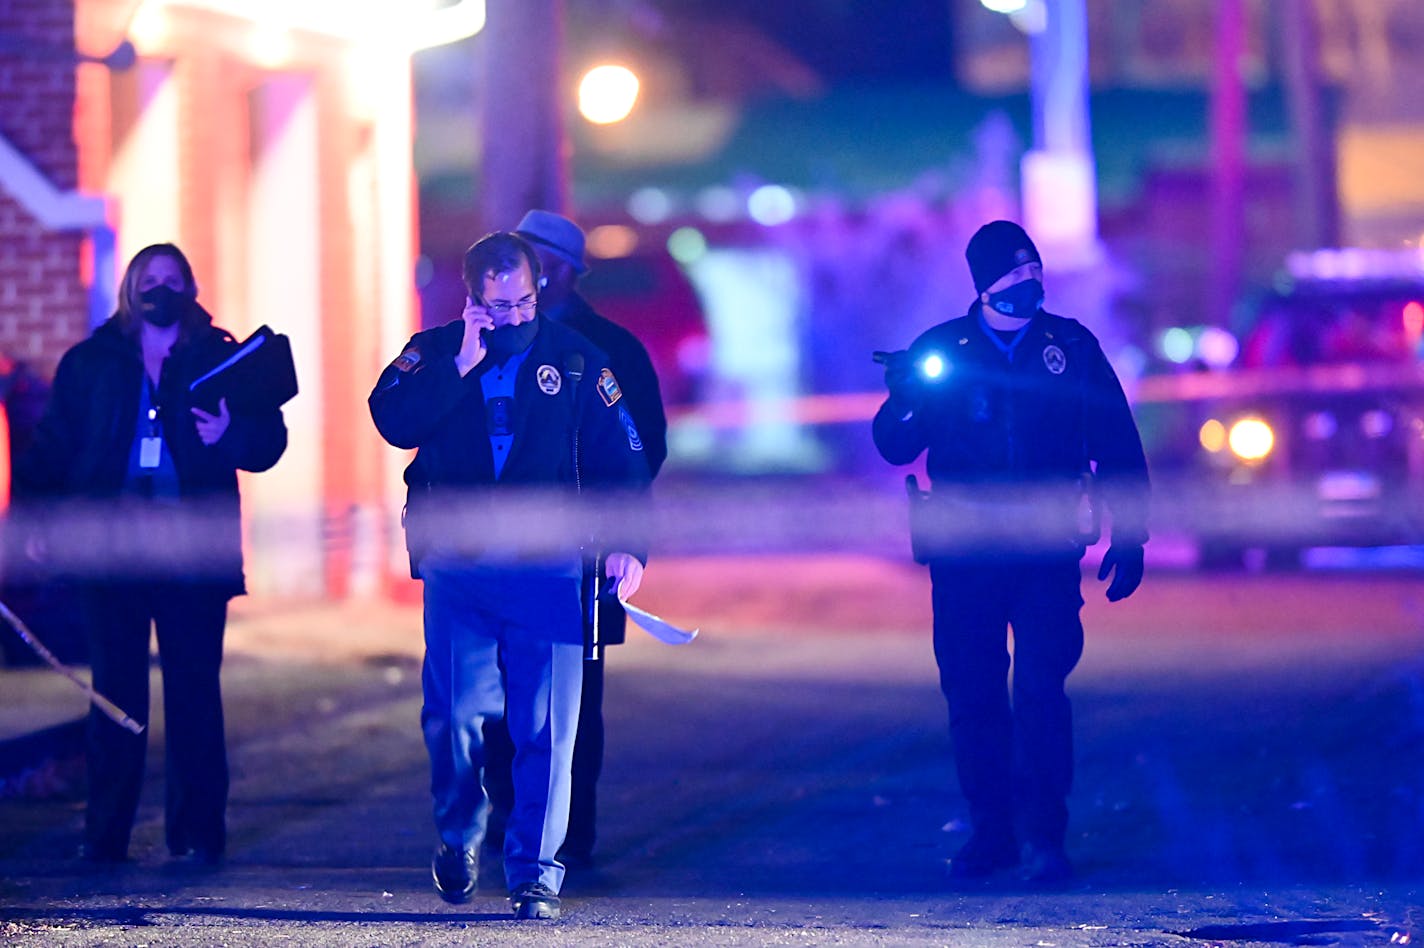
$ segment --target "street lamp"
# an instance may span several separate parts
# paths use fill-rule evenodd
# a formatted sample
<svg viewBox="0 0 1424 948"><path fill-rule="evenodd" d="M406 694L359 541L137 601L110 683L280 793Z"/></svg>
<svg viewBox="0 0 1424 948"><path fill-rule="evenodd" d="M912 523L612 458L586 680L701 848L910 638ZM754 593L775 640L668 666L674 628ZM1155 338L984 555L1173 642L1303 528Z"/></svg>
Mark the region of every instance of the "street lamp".
<svg viewBox="0 0 1424 948"><path fill-rule="evenodd" d="M1089 111L1088 24L1085 0L979 0L984 8L1009 15L1029 36L1031 59L1031 98L1034 131L1032 149L1024 156L1021 166L1025 225L1040 243L1054 248L1054 257L1070 270L1093 266L1098 260L1096 177L1091 143Z"/></svg>
<svg viewBox="0 0 1424 948"><path fill-rule="evenodd" d="M625 119L631 112L638 98L640 84L636 75L624 65L607 64L594 67L586 72L579 84L578 91L579 110L585 119L595 124L611 124Z"/></svg>

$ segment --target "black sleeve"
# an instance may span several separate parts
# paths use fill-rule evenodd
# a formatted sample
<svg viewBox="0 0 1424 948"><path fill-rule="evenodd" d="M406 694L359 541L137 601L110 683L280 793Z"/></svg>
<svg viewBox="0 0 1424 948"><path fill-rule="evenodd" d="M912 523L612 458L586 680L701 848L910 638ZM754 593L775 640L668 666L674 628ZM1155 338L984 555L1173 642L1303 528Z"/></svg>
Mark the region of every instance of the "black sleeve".
<svg viewBox="0 0 1424 948"><path fill-rule="evenodd" d="M625 387L629 408L641 438L650 475L656 477L667 456L667 423L657 375L645 348L630 335L630 345L619 367L620 381Z"/></svg>
<svg viewBox="0 0 1424 948"><path fill-rule="evenodd" d="M377 430L387 442L398 448L418 448L439 429L446 416L460 401L463 393L462 379L456 366L453 354L440 352L424 333L411 339L401 353L383 372L368 399L368 405Z"/></svg>
<svg viewBox="0 0 1424 948"><path fill-rule="evenodd" d="M580 382L580 469L585 488L595 493L600 503L595 525L601 552L628 552L647 562L650 472L646 453L625 395L609 406L597 392L596 381L601 373L588 373Z"/></svg>
<svg viewBox="0 0 1424 948"><path fill-rule="evenodd" d="M872 424L872 436L877 449L884 459L890 463L900 465L912 463L928 447L928 436L920 413L887 398L875 415Z"/></svg>
<svg viewBox="0 0 1424 948"><path fill-rule="evenodd" d="M267 411L231 412L228 428L214 446L228 464L237 469L252 472L266 471L276 464L284 452L288 442L288 435L281 409L272 409Z"/></svg>
<svg viewBox="0 0 1424 948"><path fill-rule="evenodd" d="M61 360L57 369L46 408L37 425L28 448L17 461L13 481L16 498L58 495L65 491L69 473L74 467L85 432L85 372L75 351L71 349Z"/></svg>
<svg viewBox="0 0 1424 948"><path fill-rule="evenodd" d="M1112 542L1142 544L1148 540L1149 475L1140 436L1121 385L1100 347L1095 344L1091 346L1091 366L1087 389L1085 426L1089 458L1095 463L1095 479L1112 515Z"/></svg>

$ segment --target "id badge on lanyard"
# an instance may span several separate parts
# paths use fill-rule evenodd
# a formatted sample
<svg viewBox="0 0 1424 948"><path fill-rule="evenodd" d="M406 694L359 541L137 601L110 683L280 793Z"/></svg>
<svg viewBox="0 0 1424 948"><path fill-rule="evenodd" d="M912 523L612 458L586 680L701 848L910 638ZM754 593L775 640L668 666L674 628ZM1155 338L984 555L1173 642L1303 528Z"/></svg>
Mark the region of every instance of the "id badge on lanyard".
<svg viewBox="0 0 1424 948"><path fill-rule="evenodd" d="M148 429L148 434L140 439L139 466L143 469L156 469L160 464L163 446L158 406L152 404L154 394L150 383L145 378L145 384L148 389L150 404L146 414Z"/></svg>

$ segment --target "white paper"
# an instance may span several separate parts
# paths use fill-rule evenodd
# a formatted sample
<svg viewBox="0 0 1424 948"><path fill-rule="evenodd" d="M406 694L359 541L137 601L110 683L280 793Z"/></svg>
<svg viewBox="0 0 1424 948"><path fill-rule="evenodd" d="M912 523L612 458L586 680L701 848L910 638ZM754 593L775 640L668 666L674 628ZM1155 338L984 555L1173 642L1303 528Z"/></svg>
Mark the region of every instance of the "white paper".
<svg viewBox="0 0 1424 948"><path fill-rule="evenodd" d="M694 640L698 636L699 629L685 630L624 600L620 600L629 618L637 625L658 640L667 644L677 645L686 644Z"/></svg>

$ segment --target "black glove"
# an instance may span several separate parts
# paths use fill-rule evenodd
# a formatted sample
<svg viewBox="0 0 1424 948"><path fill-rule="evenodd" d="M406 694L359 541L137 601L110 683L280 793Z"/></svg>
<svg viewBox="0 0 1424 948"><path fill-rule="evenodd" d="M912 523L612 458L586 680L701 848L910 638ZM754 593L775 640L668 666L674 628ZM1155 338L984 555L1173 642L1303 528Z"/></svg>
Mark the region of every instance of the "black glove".
<svg viewBox="0 0 1424 948"><path fill-rule="evenodd" d="M884 355L885 375L885 383L893 403L908 410L917 404L921 390L920 380L913 360L907 350L894 351Z"/></svg>
<svg viewBox="0 0 1424 948"><path fill-rule="evenodd" d="M1106 580L1111 571L1113 578L1106 591L1106 598L1113 602L1119 601L1131 595L1140 585L1144 572L1144 547L1140 544L1113 544L1104 555L1098 574L1099 581Z"/></svg>

